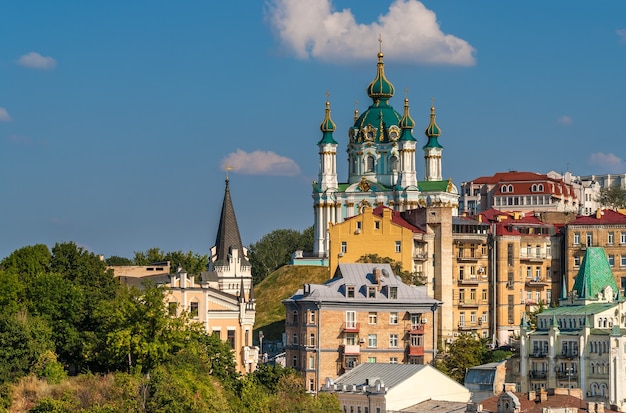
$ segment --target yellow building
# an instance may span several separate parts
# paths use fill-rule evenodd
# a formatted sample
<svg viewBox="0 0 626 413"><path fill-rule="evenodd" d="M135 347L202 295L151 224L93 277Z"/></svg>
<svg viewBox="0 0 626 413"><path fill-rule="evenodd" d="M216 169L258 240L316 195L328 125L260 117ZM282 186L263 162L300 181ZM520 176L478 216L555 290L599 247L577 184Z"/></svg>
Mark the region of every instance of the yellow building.
<svg viewBox="0 0 626 413"><path fill-rule="evenodd" d="M199 274L189 274L180 267L173 273L169 262L157 263L147 266L117 266L111 267L120 281L130 286L142 287L145 281L164 286L168 289L167 304L171 315L177 315L184 311L188 312L192 320L202 324L207 333L217 335L224 341L229 343L233 351L238 371L243 373L255 371L259 358L259 348L252 345L252 335L255 318L255 302L252 283L251 267L247 257L247 250L242 244L230 195L228 180L227 181L215 246L211 250L210 261L206 271Z"/></svg>
<svg viewBox="0 0 626 413"><path fill-rule="evenodd" d="M359 215L351 217L340 223L331 223L329 227L330 250L329 257L329 266L331 275L335 273L339 263L355 263L364 255L375 254L382 258L387 257L402 264L403 271L414 271L414 262L413 241L414 233L424 233L420 229L410 224L401 217L399 212L383 206L379 206L375 208L364 207Z"/></svg>

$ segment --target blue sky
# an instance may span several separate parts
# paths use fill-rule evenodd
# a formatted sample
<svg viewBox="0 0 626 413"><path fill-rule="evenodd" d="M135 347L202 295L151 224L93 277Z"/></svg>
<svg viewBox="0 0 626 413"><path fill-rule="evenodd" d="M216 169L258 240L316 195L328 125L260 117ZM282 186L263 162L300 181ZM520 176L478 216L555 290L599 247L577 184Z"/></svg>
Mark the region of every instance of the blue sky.
<svg viewBox="0 0 626 413"><path fill-rule="evenodd" d="M382 34L386 73L398 92L390 102L400 111L405 94L409 97L418 139L425 142L421 131L428 123L429 107L434 96L444 153L443 175L457 183L508 169L541 172L568 170L578 174L626 172L626 1L481 1L350 0L180 1L88 2L4 1L0 5L0 170L2 206L0 210L0 258L25 245L72 241L98 254L128 256L151 247L206 253L213 244L224 190L225 165L229 164L232 195L244 244L251 244L278 227L302 230L312 224L311 182L317 177L319 128L328 90L335 123L340 180L347 177L345 147L355 105L362 111L371 103L364 90L375 75L378 36Z"/></svg>

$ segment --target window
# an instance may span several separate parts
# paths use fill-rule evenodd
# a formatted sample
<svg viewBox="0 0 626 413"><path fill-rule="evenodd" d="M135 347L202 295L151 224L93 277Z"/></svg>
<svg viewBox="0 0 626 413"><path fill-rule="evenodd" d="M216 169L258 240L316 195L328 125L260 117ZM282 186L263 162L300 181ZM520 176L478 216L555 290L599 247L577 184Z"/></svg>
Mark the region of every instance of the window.
<svg viewBox="0 0 626 413"><path fill-rule="evenodd" d="M610 245L612 245L614 242L614 232L609 232L608 235L607 243Z"/></svg>
<svg viewBox="0 0 626 413"><path fill-rule="evenodd" d="M393 172L397 171L398 167L397 165L398 163L398 158L395 156L391 156L389 160L389 166L391 171Z"/></svg>
<svg viewBox="0 0 626 413"><path fill-rule="evenodd" d="M369 287L368 288L368 298L375 298L376 296L376 287L371 286Z"/></svg>
<svg viewBox="0 0 626 413"><path fill-rule="evenodd" d="M297 368L298 365L297 364L298 359L297 355L293 355L292 360L292 367Z"/></svg>
<svg viewBox="0 0 626 413"><path fill-rule="evenodd" d="M481 318L481 320L484 324L485 323L488 321L488 313L487 311L483 311Z"/></svg>
<svg viewBox="0 0 626 413"><path fill-rule="evenodd" d="M476 312L474 311L473 310L470 314L470 320L471 324L475 324L477 320L476 317Z"/></svg>
<svg viewBox="0 0 626 413"><path fill-rule="evenodd" d="M347 243L346 241L342 241L341 244L341 253L345 254L346 252L347 254Z"/></svg>
<svg viewBox="0 0 626 413"><path fill-rule="evenodd" d="M297 345L298 343L298 337L297 333L293 333L292 340L292 344Z"/></svg>
<svg viewBox="0 0 626 413"><path fill-rule="evenodd" d="M612 267L614 267L615 263L615 256L613 255L609 255L608 258L609 265Z"/></svg>
<svg viewBox="0 0 626 413"><path fill-rule="evenodd" d="M368 337L368 347L375 348L377 347L377 335L375 334L369 334Z"/></svg>
<svg viewBox="0 0 626 413"><path fill-rule="evenodd" d="M574 245L579 245L580 243L580 233L576 232L575 234L574 232L574 242L573 240Z"/></svg>
<svg viewBox="0 0 626 413"><path fill-rule="evenodd" d="M311 347L315 347L315 333L310 333L309 338L309 346Z"/></svg>
<svg viewBox="0 0 626 413"><path fill-rule="evenodd" d="M459 280L463 280L464 278L464 266L460 266L459 269Z"/></svg>
<svg viewBox="0 0 626 413"><path fill-rule="evenodd" d="M292 314L292 323L294 324L298 324L298 311L296 310L294 310Z"/></svg>
<svg viewBox="0 0 626 413"><path fill-rule="evenodd" d="M313 392L314 391L315 391L314 379L309 379L309 391Z"/></svg>
<svg viewBox="0 0 626 413"><path fill-rule="evenodd" d="M622 244L626 244L626 232L621 232L620 235L620 243Z"/></svg>
<svg viewBox="0 0 626 413"><path fill-rule="evenodd" d="M476 289L471 289L470 292L470 300L472 303L476 301Z"/></svg>
<svg viewBox="0 0 626 413"><path fill-rule="evenodd" d="M482 291L482 301L487 301L488 298L487 293L488 295L488 290L484 289Z"/></svg>
<svg viewBox="0 0 626 413"><path fill-rule="evenodd" d="M398 323L399 318L398 317L398 313L396 312L390 312L389 319L389 324L392 325L397 325Z"/></svg>
<svg viewBox="0 0 626 413"><path fill-rule="evenodd" d="M420 324L421 318L421 314L419 313L412 313L411 316L411 325L412 329L416 329L419 324Z"/></svg>
<svg viewBox="0 0 626 413"><path fill-rule="evenodd" d="M367 158L366 172L374 172L375 166L375 160L374 156L370 155Z"/></svg>
<svg viewBox="0 0 626 413"><path fill-rule="evenodd" d="M621 255L620 258L620 266L622 267L626 267L626 255Z"/></svg>
<svg viewBox="0 0 626 413"><path fill-rule="evenodd" d="M308 369L314 369L315 367L315 359L312 355L308 357Z"/></svg>
<svg viewBox="0 0 626 413"><path fill-rule="evenodd" d="M218 329L212 331L212 335L217 337L217 338L221 340L221 331Z"/></svg>
<svg viewBox="0 0 626 413"><path fill-rule="evenodd" d="M356 345L357 343L357 334L355 333L346 333L345 340L345 344L348 345Z"/></svg>
<svg viewBox="0 0 626 413"><path fill-rule="evenodd" d="M395 286L390 286L389 289L389 298L392 299L397 299L397 287Z"/></svg>
<svg viewBox="0 0 626 413"><path fill-rule="evenodd" d="M355 296L355 287L353 286L347 286L347 294L346 292L347 298L354 298Z"/></svg>
<svg viewBox="0 0 626 413"><path fill-rule="evenodd" d="M459 303L464 303L465 299L465 291L462 289L460 289L459 292Z"/></svg>
<svg viewBox="0 0 626 413"><path fill-rule="evenodd" d="M373 325L377 324L377 312L369 312L368 317L368 323Z"/></svg>
<svg viewBox="0 0 626 413"><path fill-rule="evenodd" d="M380 221L375 221L375 229L378 230L380 229Z"/></svg>
<svg viewBox="0 0 626 413"><path fill-rule="evenodd" d="M400 253L401 251L401 241L395 241L395 251L396 253Z"/></svg>
<svg viewBox="0 0 626 413"><path fill-rule="evenodd" d="M398 364L398 358L396 357L390 357L389 362L391 364Z"/></svg>
<svg viewBox="0 0 626 413"><path fill-rule="evenodd" d="M199 314L198 306L198 302L191 302L190 305L190 316L194 318L197 318Z"/></svg>
<svg viewBox="0 0 626 413"><path fill-rule="evenodd" d="M461 327L465 325L465 312L460 312L459 319L459 326L461 326Z"/></svg>
<svg viewBox="0 0 626 413"><path fill-rule="evenodd" d="M389 339L389 347L393 348L398 347L398 334L390 334Z"/></svg>
<svg viewBox="0 0 626 413"><path fill-rule="evenodd" d="M540 280L541 278L541 267L536 267L535 276L536 280Z"/></svg>
<svg viewBox="0 0 626 413"><path fill-rule="evenodd" d="M411 335L410 338L410 345L413 346L423 346L423 335Z"/></svg>
<svg viewBox="0 0 626 413"><path fill-rule="evenodd" d="M315 313L314 311L310 311L309 314L309 323L311 324L315 324Z"/></svg>
<svg viewBox="0 0 626 413"><path fill-rule="evenodd" d="M528 266L527 269L527 278L532 278L532 267Z"/></svg>
<svg viewBox="0 0 626 413"><path fill-rule="evenodd" d="M169 302L168 305L168 312L170 316L175 316L177 312L178 304L175 302Z"/></svg>
<svg viewBox="0 0 626 413"><path fill-rule="evenodd" d="M580 266L580 262L581 260L580 256L575 256L574 259L574 266L576 267Z"/></svg>
<svg viewBox="0 0 626 413"><path fill-rule="evenodd" d="M235 330L230 330L230 328L227 332L227 340L232 350L233 349L235 348Z"/></svg>
<svg viewBox="0 0 626 413"><path fill-rule="evenodd" d="M354 311L346 311L346 328L356 328L356 312Z"/></svg>
<svg viewBox="0 0 626 413"><path fill-rule="evenodd" d="M593 244L593 234L591 233L587 233L586 236L586 245L587 247L591 247Z"/></svg>
<svg viewBox="0 0 626 413"><path fill-rule="evenodd" d="M376 363L376 357L368 357L368 361L366 362L371 363Z"/></svg>

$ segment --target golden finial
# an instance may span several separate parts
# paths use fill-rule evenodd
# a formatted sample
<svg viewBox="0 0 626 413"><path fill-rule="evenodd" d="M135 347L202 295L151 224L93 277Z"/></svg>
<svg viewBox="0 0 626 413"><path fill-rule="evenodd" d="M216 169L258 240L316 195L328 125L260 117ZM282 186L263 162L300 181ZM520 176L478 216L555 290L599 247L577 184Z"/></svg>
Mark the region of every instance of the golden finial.
<svg viewBox="0 0 626 413"><path fill-rule="evenodd" d="M358 100L355 100L354 102L355 106L354 115L354 121L358 120L359 115L358 106Z"/></svg>
<svg viewBox="0 0 626 413"><path fill-rule="evenodd" d="M326 93L325 91L326 101L330 100L329 99L330 93L327 89Z"/></svg>
<svg viewBox="0 0 626 413"><path fill-rule="evenodd" d="M406 86L404 90L405 94L405 98L408 98L408 89Z"/></svg>
<svg viewBox="0 0 626 413"><path fill-rule="evenodd" d="M434 96L431 96L431 106L435 107L434 106Z"/></svg>

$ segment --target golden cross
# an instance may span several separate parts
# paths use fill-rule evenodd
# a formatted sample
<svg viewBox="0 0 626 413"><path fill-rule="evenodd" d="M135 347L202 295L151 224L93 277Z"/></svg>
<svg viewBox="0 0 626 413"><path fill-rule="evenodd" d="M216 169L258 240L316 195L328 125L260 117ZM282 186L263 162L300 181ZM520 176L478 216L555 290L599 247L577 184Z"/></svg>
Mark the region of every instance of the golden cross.
<svg viewBox="0 0 626 413"><path fill-rule="evenodd" d="M329 100L330 92L327 90L325 93L326 98L327 102Z"/></svg>
<svg viewBox="0 0 626 413"><path fill-rule="evenodd" d="M382 36L379 32L379 39L378 37L379 45L379 52L382 52Z"/></svg>

